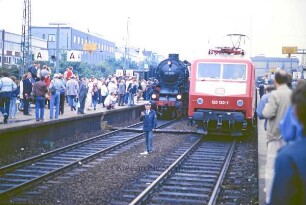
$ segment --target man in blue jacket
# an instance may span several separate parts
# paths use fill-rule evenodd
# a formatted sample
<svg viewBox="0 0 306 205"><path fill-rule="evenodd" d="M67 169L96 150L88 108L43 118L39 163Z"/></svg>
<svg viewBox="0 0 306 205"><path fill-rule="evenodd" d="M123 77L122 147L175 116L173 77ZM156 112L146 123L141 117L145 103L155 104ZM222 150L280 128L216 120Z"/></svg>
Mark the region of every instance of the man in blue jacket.
<svg viewBox="0 0 306 205"><path fill-rule="evenodd" d="M299 84L292 94L291 98L292 104L294 111L299 123L297 129L302 131L302 136L294 140L293 142L282 148L280 150L277 156L275 164L275 172L272 189L270 200L270 205L306 205L306 128L306 82L304 82Z"/></svg>
<svg viewBox="0 0 306 205"><path fill-rule="evenodd" d="M146 147L146 151L140 154L145 155L146 155L151 153L153 149L153 130L156 128L157 124L157 116L154 110L151 110L151 104L148 100L146 103L145 101L145 111L142 111L141 114L140 120L143 121L143 130L145 133Z"/></svg>

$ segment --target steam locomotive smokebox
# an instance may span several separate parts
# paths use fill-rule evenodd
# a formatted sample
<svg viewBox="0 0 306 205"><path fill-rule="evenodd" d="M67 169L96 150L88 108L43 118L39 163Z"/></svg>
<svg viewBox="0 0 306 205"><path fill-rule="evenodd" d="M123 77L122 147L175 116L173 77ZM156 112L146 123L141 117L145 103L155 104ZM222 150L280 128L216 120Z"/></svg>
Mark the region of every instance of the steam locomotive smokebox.
<svg viewBox="0 0 306 205"><path fill-rule="evenodd" d="M179 60L179 54L169 54L168 57L170 59L174 59Z"/></svg>

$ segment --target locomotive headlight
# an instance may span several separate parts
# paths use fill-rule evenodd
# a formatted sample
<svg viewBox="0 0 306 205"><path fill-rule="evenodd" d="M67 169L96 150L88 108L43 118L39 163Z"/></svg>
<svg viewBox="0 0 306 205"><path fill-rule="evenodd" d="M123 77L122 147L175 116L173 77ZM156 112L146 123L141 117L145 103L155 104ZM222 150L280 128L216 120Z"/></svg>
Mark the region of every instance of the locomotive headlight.
<svg viewBox="0 0 306 205"><path fill-rule="evenodd" d="M181 95L177 95L177 99L179 100L183 97Z"/></svg>
<svg viewBox="0 0 306 205"><path fill-rule="evenodd" d="M156 94L152 94L152 99L156 99L157 95L156 97Z"/></svg>
<svg viewBox="0 0 306 205"><path fill-rule="evenodd" d="M197 104L201 105L202 103L203 105L204 101L202 98L198 98L197 100Z"/></svg>
<svg viewBox="0 0 306 205"><path fill-rule="evenodd" d="M241 107L241 105L242 107L244 103L243 100L237 100L237 106Z"/></svg>
<svg viewBox="0 0 306 205"><path fill-rule="evenodd" d="M170 66L172 65L172 62L170 60L166 63Z"/></svg>

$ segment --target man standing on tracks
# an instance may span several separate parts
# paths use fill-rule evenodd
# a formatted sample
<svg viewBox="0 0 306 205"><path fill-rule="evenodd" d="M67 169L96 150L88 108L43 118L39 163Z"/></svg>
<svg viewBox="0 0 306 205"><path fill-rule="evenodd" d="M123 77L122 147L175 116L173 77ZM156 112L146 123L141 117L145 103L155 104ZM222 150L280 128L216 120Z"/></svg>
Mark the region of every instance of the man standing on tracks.
<svg viewBox="0 0 306 205"><path fill-rule="evenodd" d="M269 203L270 199L270 195L272 183L272 180L274 176L274 165L277 152L279 148L283 145L283 141L281 137L279 126L280 122L284 115L290 105L290 97L292 92L287 85L288 78L286 72L281 70L275 73L274 83L276 90L271 92L268 101L265 105L264 110L263 108L262 114L264 118L268 119L267 128L267 157L265 174L266 182L266 202Z"/></svg>
<svg viewBox="0 0 306 205"><path fill-rule="evenodd" d="M145 152L139 154L145 155L150 154L153 150L153 130L155 130L157 125L157 116L154 110L151 110L151 104L148 100L146 103L145 101L145 111L142 111L141 114L140 120L143 121L143 131L145 132L146 150Z"/></svg>

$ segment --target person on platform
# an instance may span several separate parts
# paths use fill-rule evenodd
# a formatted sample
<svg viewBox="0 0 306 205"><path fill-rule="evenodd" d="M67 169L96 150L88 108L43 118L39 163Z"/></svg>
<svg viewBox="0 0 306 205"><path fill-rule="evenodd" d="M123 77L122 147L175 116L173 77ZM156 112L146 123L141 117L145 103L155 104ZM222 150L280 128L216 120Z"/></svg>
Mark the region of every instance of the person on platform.
<svg viewBox="0 0 306 205"><path fill-rule="evenodd" d="M26 115L31 116L30 112L29 114L30 103L33 99L32 100L33 95L32 94L33 88L33 84L34 84L31 72L28 72L25 79L24 79L22 84L23 86L23 93L24 105L23 114Z"/></svg>
<svg viewBox="0 0 306 205"><path fill-rule="evenodd" d="M31 74L31 76L34 80L35 81L37 80L35 79L39 76L37 76L40 64L36 61L34 61L33 65L32 65L28 68L28 72L32 73Z"/></svg>
<svg viewBox="0 0 306 205"><path fill-rule="evenodd" d="M92 100L93 108L95 111L98 103L99 98L99 94L98 83L94 83L93 86L91 93L92 93Z"/></svg>
<svg viewBox="0 0 306 205"><path fill-rule="evenodd" d="M54 114L56 119L57 119L59 115L60 105L60 90L65 89L67 88L63 85L63 84L61 80L60 81L59 76L58 74L54 74L54 77L50 84L49 89L51 94L50 105L50 119L53 119ZM54 112L54 105L55 107L55 115Z"/></svg>
<svg viewBox="0 0 306 205"><path fill-rule="evenodd" d="M115 107L115 103L116 105L117 98L114 92L111 92L106 98L104 103L108 110L116 108Z"/></svg>
<svg viewBox="0 0 306 205"><path fill-rule="evenodd" d="M287 110L291 103L290 98L292 91L287 85L288 80L287 73L282 70L275 72L274 83L276 90L272 91L267 102L264 107L262 114L264 118L268 119L266 134L267 132L267 157L265 174L266 184L266 203L269 203L269 200L272 182L274 174L274 165L277 152L278 149L283 146L284 143L280 133L279 125L281 120L284 116Z"/></svg>
<svg viewBox="0 0 306 205"><path fill-rule="evenodd" d="M75 75L71 75L69 80L67 81L66 85L67 91L68 103L71 109L71 111L76 110L75 104L76 98L78 98L79 84L76 80L75 77Z"/></svg>
<svg viewBox="0 0 306 205"><path fill-rule="evenodd" d="M258 103L256 111L258 118L262 120L263 119L265 120L264 125L264 129L267 130L267 122L268 120L264 118L262 112L265 106L268 101L270 95L273 90L275 90L275 87L273 85L270 85L266 86L265 90L265 94L261 97L259 103Z"/></svg>
<svg viewBox="0 0 306 205"><path fill-rule="evenodd" d="M301 130L301 137L293 141L287 145L280 149L280 151L278 152L275 164L275 173L274 177L269 205L306 205L306 147L306 82L301 82L303 83L297 85L297 88L293 92L291 98L292 105L297 122L297 130Z"/></svg>
<svg viewBox="0 0 306 205"><path fill-rule="evenodd" d="M88 91L87 80L86 78L82 78L79 83L79 88L78 92L80 107L78 109L77 113L80 114L85 114L84 111L86 99Z"/></svg>
<svg viewBox="0 0 306 205"><path fill-rule="evenodd" d="M263 83L260 83L259 88L259 90L260 100L262 97L265 93L265 87Z"/></svg>
<svg viewBox="0 0 306 205"><path fill-rule="evenodd" d="M12 119L16 118L17 106L17 98L19 94L20 90L17 82L17 78L14 76L12 76L10 77L17 86L17 89L13 90L11 94L9 110L9 118L14 118Z"/></svg>
<svg viewBox="0 0 306 205"><path fill-rule="evenodd" d="M10 78L8 73L4 71L4 72L1 73L0 84L0 110L2 113L4 118L3 120L4 124L7 124L7 122L10 112L9 114L10 108L10 101L12 94L12 92L16 90L17 88L17 86L15 82Z"/></svg>
<svg viewBox="0 0 306 205"><path fill-rule="evenodd" d="M146 103L145 101L145 110L141 112L141 115L140 120L143 121L143 130L145 133L145 138L146 150L145 152L139 154L144 155L151 154L153 150L153 130L155 130L157 125L157 116L154 110L151 109L151 104L148 100Z"/></svg>
<svg viewBox="0 0 306 205"><path fill-rule="evenodd" d="M35 110L36 122L43 121L44 121L44 116L45 98L46 93L47 95L48 90L47 86L45 82L45 77L43 76L39 77L41 78L37 77L37 81L38 80L33 86L33 93L35 97Z"/></svg>

